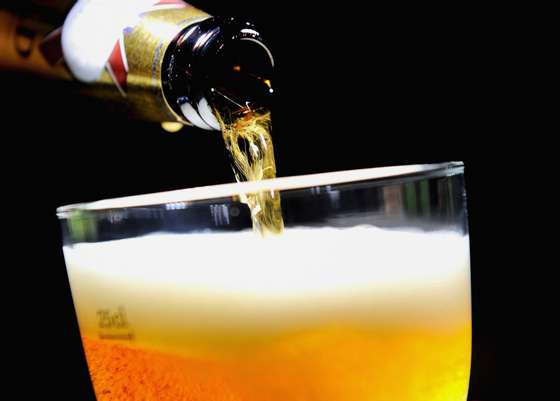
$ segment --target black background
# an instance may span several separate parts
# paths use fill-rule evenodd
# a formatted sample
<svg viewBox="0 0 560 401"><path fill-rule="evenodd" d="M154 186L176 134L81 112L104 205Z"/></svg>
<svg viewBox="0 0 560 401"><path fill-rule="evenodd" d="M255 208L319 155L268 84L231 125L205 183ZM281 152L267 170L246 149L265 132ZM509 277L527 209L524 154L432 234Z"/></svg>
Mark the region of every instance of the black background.
<svg viewBox="0 0 560 401"><path fill-rule="evenodd" d="M496 374L495 347L496 267L498 259L492 252L497 228L490 206L493 202L492 158L496 152L488 140L495 128L487 119L494 107L492 67L488 54L492 52L476 10L372 7L366 10L361 2L325 3L306 10L294 3L254 1L216 2L199 0L191 3L215 15L237 15L259 23L269 41L276 61L274 117L274 136L278 174L282 176L389 165L461 160L465 162L471 240L473 308L473 362L469 400L494 400ZM69 203L233 181L228 160L219 134L188 128L176 134L166 133L156 124L129 120L126 115L114 113L100 101L76 95L67 85L14 72L0 72L2 123L0 127L2 146L3 211L10 239L6 251L16 257L5 269L4 293L8 295L6 332L15 354L16 376L24 381L32 374L34 384L21 387L23 399L38 399L33 396L46 391L60 399L93 400L62 255L60 233L55 213L56 207ZM29 369L28 361L34 361L34 368Z"/></svg>

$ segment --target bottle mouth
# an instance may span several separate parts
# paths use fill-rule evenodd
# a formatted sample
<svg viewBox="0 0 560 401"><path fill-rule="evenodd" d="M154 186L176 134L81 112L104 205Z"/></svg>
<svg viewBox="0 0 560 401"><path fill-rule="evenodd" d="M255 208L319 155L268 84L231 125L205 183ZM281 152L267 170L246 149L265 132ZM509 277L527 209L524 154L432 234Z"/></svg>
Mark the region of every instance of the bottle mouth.
<svg viewBox="0 0 560 401"><path fill-rule="evenodd" d="M274 61L270 51L263 42L252 37L252 28L240 29L240 35L231 38L220 47L216 61L208 70L207 80L211 85L208 94L213 105L227 112L233 112L237 110L261 108L270 108L274 91L272 80Z"/></svg>
<svg viewBox="0 0 560 401"><path fill-rule="evenodd" d="M220 130L215 114L215 110L225 113L232 113L244 109L270 108L273 94L272 79L274 64L272 53L264 42L259 30L251 23L229 17L213 17L198 23L182 32L165 54L169 59L167 85L163 87L166 94L170 93L175 102L172 106L191 123L201 128L209 130Z"/></svg>

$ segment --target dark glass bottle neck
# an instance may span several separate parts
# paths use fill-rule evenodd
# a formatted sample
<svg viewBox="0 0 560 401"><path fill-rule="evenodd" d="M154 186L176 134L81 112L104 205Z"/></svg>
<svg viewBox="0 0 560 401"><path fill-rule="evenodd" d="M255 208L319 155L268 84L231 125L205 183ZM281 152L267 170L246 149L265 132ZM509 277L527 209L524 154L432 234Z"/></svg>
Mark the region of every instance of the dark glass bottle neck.
<svg viewBox="0 0 560 401"><path fill-rule="evenodd" d="M169 46L164 57L162 69L162 81L166 100L178 115L198 127L211 130L219 130L219 126L214 114L214 108L229 113L248 108L253 109L270 106L273 90L272 86L273 56L264 42L261 33L253 24L233 18L212 17L190 26L178 35Z"/></svg>

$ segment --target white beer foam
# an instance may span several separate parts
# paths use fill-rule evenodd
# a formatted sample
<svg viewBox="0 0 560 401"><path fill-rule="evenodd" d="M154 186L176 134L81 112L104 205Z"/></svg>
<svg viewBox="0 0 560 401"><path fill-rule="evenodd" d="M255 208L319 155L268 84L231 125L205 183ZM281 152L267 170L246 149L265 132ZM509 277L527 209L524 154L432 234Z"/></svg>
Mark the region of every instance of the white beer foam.
<svg viewBox="0 0 560 401"><path fill-rule="evenodd" d="M386 230L368 226L341 229L329 228L313 229L309 228L287 229L282 235L263 238L252 232L205 234L162 234L98 243L85 243L63 247L77 310L99 307L124 305L139 320L174 326L192 323L198 325L219 325L292 321L306 319L351 318L379 320L406 319L448 320L451 314L464 320L470 312L469 255L468 237L452 232L423 233Z"/></svg>

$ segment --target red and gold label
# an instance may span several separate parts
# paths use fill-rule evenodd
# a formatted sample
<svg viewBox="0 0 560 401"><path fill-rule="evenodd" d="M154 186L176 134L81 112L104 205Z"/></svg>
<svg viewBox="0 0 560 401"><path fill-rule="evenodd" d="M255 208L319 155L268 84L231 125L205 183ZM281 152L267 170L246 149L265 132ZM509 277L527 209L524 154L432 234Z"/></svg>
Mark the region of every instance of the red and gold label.
<svg viewBox="0 0 560 401"><path fill-rule="evenodd" d="M162 93L161 71L165 50L175 36L188 26L207 18L208 14L180 0L79 0L68 14L62 27L56 28L40 22L21 18L5 12L0 12L0 66L22 69L65 78L73 78L92 85L93 92L102 97L122 97L134 112L149 120L189 122L175 113L167 103Z"/></svg>

